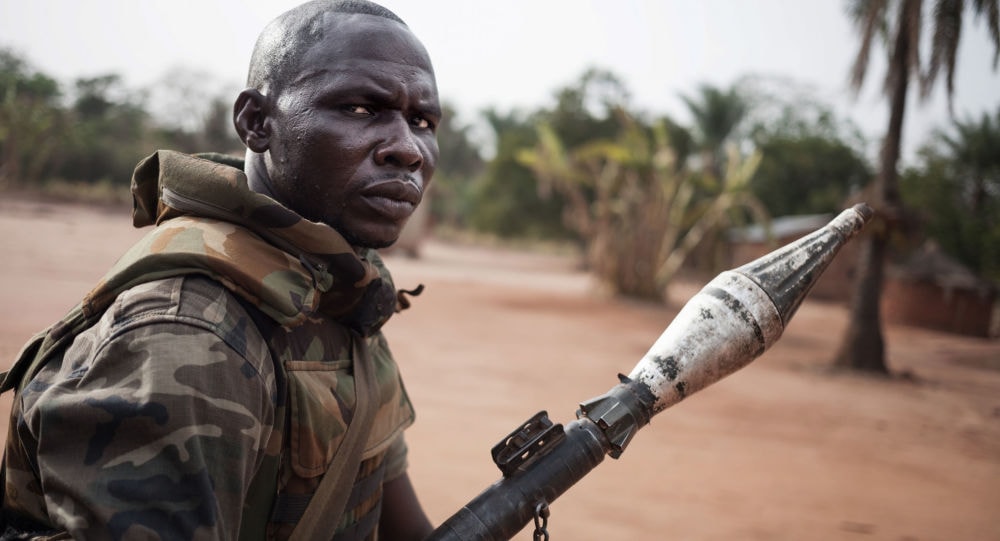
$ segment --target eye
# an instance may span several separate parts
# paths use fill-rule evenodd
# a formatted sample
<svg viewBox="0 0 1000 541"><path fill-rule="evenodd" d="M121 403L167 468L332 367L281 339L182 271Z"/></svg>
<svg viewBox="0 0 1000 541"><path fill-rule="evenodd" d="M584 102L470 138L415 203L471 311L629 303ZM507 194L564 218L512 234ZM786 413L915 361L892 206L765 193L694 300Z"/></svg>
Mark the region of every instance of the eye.
<svg viewBox="0 0 1000 541"><path fill-rule="evenodd" d="M432 129L433 125L431 121L424 117L419 115L412 117L411 122L414 127L418 129Z"/></svg>
<svg viewBox="0 0 1000 541"><path fill-rule="evenodd" d="M372 108L364 105L350 104L352 105L345 105L343 108L344 111L350 114L361 116L369 116L373 114Z"/></svg>

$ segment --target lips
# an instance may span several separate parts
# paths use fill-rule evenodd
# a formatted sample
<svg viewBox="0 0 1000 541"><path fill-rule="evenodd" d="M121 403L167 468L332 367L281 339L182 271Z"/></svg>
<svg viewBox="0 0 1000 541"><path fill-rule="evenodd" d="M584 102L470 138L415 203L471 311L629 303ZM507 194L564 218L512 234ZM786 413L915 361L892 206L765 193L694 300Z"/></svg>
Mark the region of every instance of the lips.
<svg viewBox="0 0 1000 541"><path fill-rule="evenodd" d="M381 214L398 219L405 219L411 214L422 198L422 193L412 181L401 179L391 179L377 182L365 188L360 194L366 203Z"/></svg>
<svg viewBox="0 0 1000 541"><path fill-rule="evenodd" d="M415 186L414 181L399 179L391 179L377 182L365 188L360 194L364 197L369 197L384 198L409 203L415 206L419 204L422 198L422 193L420 189Z"/></svg>

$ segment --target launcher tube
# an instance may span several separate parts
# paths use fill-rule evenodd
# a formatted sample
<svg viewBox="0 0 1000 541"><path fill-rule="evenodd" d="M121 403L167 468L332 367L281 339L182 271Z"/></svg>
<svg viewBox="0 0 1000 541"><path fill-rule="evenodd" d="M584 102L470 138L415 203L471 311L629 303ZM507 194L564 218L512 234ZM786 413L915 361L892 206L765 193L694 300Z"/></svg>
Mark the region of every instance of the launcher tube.
<svg viewBox="0 0 1000 541"><path fill-rule="evenodd" d="M510 539L528 523L533 520L536 505L541 502L552 502L604 460L608 450L606 439L599 428L589 420L584 418L573 422L565 427L566 439L536 464L545 463L542 467L531 467L511 477L504 477L488 488L440 526L428 539L435 540L501 541Z"/></svg>

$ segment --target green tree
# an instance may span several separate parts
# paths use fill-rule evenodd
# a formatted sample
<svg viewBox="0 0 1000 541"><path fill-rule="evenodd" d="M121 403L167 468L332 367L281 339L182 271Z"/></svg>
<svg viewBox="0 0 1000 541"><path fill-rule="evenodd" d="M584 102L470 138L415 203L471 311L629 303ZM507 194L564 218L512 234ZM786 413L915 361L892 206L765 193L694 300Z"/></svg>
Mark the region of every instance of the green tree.
<svg viewBox="0 0 1000 541"><path fill-rule="evenodd" d="M725 88L707 84L700 84L695 93L681 96L692 118L690 152L695 153L696 160L687 159L684 154L679 153L677 163L692 168L691 182L696 189L694 200L712 198L728 189L725 175L730 147L737 148L742 144L740 128L746 121L751 110L751 104L741 87L735 84ZM701 247L688 262L688 267L704 274L713 274L727 263L725 227L746 223L751 217L746 213L739 217L739 211L730 211L735 220L731 222L718 222L714 228L705 232ZM677 150L682 146L679 140L671 145Z"/></svg>
<svg viewBox="0 0 1000 541"><path fill-rule="evenodd" d="M155 147L150 117L145 108L142 97L127 87L117 73L79 78L74 83L75 95L71 109L72 125L60 150L61 158L59 168L53 173L62 179L91 183L103 181L119 185L128 185L136 163Z"/></svg>
<svg viewBox="0 0 1000 541"><path fill-rule="evenodd" d="M568 235L560 217L563 206L562 198L548 197L542 193L531 170L518 161L517 155L521 149L535 145L537 139L534 119L516 111L504 113L494 110L487 110L483 115L494 135L495 143L494 155L487 165L484 173L470 188L470 210L469 223L474 229L492 233L504 238L564 238Z"/></svg>
<svg viewBox="0 0 1000 541"><path fill-rule="evenodd" d="M505 237L529 237L549 239L573 239L576 229L566 225L573 207L567 205L565 194L536 179L534 173L518 160L518 154L522 149L533 147L537 141L536 125L544 123L571 149L596 139L612 137L621 129L614 112L628 102L629 94L624 84L613 73L593 68L583 72L577 81L555 92L555 105L549 109L539 109L527 114L515 112L501 113L493 109L483 114L494 134L496 147L493 158L473 190L474 212L472 223L477 229L491 231ZM594 193L586 192L581 195L588 201L593 199Z"/></svg>
<svg viewBox="0 0 1000 541"><path fill-rule="evenodd" d="M242 155L245 148L234 130L232 116L232 101L220 95L214 97L202 96L204 108L203 115L189 124L181 124L174 122L166 122L161 119L151 118L151 125L156 146L188 153L215 152L232 155Z"/></svg>
<svg viewBox="0 0 1000 541"><path fill-rule="evenodd" d="M201 146L198 151L210 151L237 154L243 154L245 147L235 131L233 124L233 102L222 95L218 95L208 99L208 105L198 130L200 134Z"/></svg>
<svg viewBox="0 0 1000 541"><path fill-rule="evenodd" d="M873 172L863 154L866 142L859 129L849 120L836 115L829 105L817 99L814 90L791 80L768 76L747 76L737 82L751 105L747 120L751 141L762 154L761 163L751 182L751 188L772 216L823 213L838 213L852 194L869 183Z"/></svg>
<svg viewBox="0 0 1000 541"><path fill-rule="evenodd" d="M686 95L681 96L693 118L693 128L696 135L696 144L703 157L705 169L717 178L721 177L725 166L724 161L726 156L725 147L735 136L737 128L746 118L749 108L748 100L739 90L736 85L724 89L708 84L701 84L696 94L690 96Z"/></svg>
<svg viewBox="0 0 1000 541"><path fill-rule="evenodd" d="M432 215L436 222L455 228L465 227L467 218L471 211L471 191L476 180L483 174L486 164L472 135L470 126L461 123L454 107L445 102L442 106L443 115L440 123L437 127L437 136L440 153L440 158L431 188L433 194L431 199Z"/></svg>
<svg viewBox="0 0 1000 541"><path fill-rule="evenodd" d="M835 366L887 374L880 314L880 301L885 261L891 234L902 213L897 166L900 153L903 123L909 86L920 74L920 38L923 27L923 0L850 0L848 4L848 12L859 33L860 47L852 72L852 83L857 90L863 83L873 42L878 38L884 38L888 60L884 89L890 105L889 121L879 156L879 166L871 195L878 220L861 239L861 253L855 290L852 298L848 328L833 361ZM941 69L945 70L949 104L953 93L953 77L966 3L960 0L935 0L932 12L932 35L929 67L920 83L923 97L929 95ZM971 5L974 15L985 17L996 51L1000 56L1000 27L997 0L972 0ZM995 70L998 56L994 56Z"/></svg>
<svg viewBox="0 0 1000 541"><path fill-rule="evenodd" d="M852 190L867 183L871 175L868 165L856 151L840 140L816 135L796 137L784 135L774 135L759 141L757 147L762 156L761 163L750 183L750 188L772 216L808 214L835 213L842 209Z"/></svg>
<svg viewBox="0 0 1000 541"><path fill-rule="evenodd" d="M958 186L958 193L971 213L980 214L987 214L989 202L1000 197L1000 106L994 116L984 112L978 122L971 119L965 121L953 120L954 135L947 132L937 132L937 138L943 150L952 160L953 175Z"/></svg>
<svg viewBox="0 0 1000 541"><path fill-rule="evenodd" d="M555 95L556 103L552 109L539 111L536 115L535 121L547 123L568 148L574 148L596 139L613 137L622 130L616 112L621 109L627 109L630 98L630 93L623 82L612 72L596 68L589 68L582 73L578 81L573 84L558 90Z"/></svg>
<svg viewBox="0 0 1000 541"><path fill-rule="evenodd" d="M206 151L234 154L242 154L244 147L233 128L232 109L236 89L240 88L239 84L223 84L211 73L183 66L175 66L167 69L159 79L145 90L147 97L147 108L164 146L185 152L193 153Z"/></svg>
<svg viewBox="0 0 1000 541"><path fill-rule="evenodd" d="M938 131L931 143L920 151L921 167L908 170L903 177L901 185L905 204L919 214L927 236L935 240L941 249L982 276L1000 282L1000 152L1000 106L994 114L983 113L980 119L954 120L951 131Z"/></svg>
<svg viewBox="0 0 1000 541"><path fill-rule="evenodd" d="M0 186L22 186L38 182L49 165L57 147L61 132L65 129L65 116L58 102L61 94L58 83L50 77L32 69L24 58L9 49L0 49Z"/></svg>

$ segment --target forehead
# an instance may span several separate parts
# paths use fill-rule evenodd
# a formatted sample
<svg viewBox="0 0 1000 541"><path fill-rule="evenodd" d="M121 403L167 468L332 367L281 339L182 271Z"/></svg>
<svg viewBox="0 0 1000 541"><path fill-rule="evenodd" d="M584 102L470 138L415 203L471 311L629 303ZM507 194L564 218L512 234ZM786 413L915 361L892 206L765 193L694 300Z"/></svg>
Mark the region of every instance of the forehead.
<svg viewBox="0 0 1000 541"><path fill-rule="evenodd" d="M420 42L406 26L386 18L364 14L324 13L316 24L323 36L303 54L300 61L297 80L310 79L321 73L340 77L352 74L360 76L385 73L395 77L406 77L422 79L436 91L432 65L426 51Z"/></svg>

